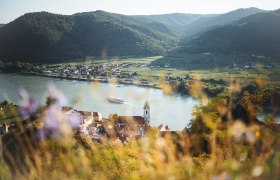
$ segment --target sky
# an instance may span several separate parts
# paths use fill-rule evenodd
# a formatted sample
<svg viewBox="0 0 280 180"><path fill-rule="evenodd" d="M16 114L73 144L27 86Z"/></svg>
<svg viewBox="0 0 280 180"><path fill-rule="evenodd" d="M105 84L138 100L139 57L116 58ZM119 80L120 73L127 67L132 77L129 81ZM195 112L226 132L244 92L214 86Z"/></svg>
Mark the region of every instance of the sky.
<svg viewBox="0 0 280 180"><path fill-rule="evenodd" d="M183 13L208 14L215 14L228 12L240 8L256 7L261 9L270 10L280 9L280 0L0 0L0 23L7 23L26 13L31 12L47 11L48 12L68 15L80 12L85 12L99 10L129 15L139 15L162 14L178 12Z"/></svg>

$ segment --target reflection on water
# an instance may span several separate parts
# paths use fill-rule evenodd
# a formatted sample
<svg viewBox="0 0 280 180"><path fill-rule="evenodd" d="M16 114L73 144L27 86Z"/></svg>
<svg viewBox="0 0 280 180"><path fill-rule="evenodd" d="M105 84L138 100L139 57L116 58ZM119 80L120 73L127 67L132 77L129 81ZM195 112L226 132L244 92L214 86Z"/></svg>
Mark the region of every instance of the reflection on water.
<svg viewBox="0 0 280 180"><path fill-rule="evenodd" d="M12 74L0 74L0 100L7 99L17 105L18 99L17 92L20 87L25 88L36 100L42 104L45 104L48 84L51 83L55 85L57 89L61 90L68 99L67 105L68 105L80 110L95 111L101 112L104 117L108 117L109 114L114 113L121 115L143 115L143 106L146 99L149 101L151 108L151 125L156 126L162 124L166 124L173 130L182 130L189 122L192 116L191 115L193 107L199 103L190 97L168 96L163 95L162 91L157 89L113 84L101 83L91 83L79 81L65 80L54 79L42 77L27 76L23 76ZM126 102L123 104L116 104L110 103L105 99L109 96L113 96L123 98Z"/></svg>
<svg viewBox="0 0 280 180"><path fill-rule="evenodd" d="M268 113L262 113L258 115L257 118L258 120L263 121L265 120L263 119L265 119L267 115L271 115ZM277 115L272 117L276 119L279 124L280 122L280 115Z"/></svg>

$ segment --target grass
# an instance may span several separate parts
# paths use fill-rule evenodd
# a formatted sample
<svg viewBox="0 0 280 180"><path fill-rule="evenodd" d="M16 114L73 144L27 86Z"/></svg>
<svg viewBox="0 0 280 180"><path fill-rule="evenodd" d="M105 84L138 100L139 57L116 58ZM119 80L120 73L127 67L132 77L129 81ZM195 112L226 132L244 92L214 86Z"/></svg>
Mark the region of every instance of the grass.
<svg viewBox="0 0 280 180"><path fill-rule="evenodd" d="M23 120L19 117L19 108L17 106L11 105L9 107L5 108L1 108L0 113L0 124L12 122L19 122Z"/></svg>
<svg viewBox="0 0 280 180"><path fill-rule="evenodd" d="M139 140L133 140L123 144L118 141L109 141L105 140L101 143L94 142L88 138L71 131L61 131L66 133L58 139L55 135L39 141L32 125L29 131L10 132L2 137L4 153L4 158L0 160L0 179L203 179L279 179L280 157L280 142L279 125L258 123L246 124L239 119L233 119L232 111L234 99L229 99L240 90L240 86L229 88L229 98L223 98L226 93L210 100L202 93L200 84L196 83L191 91L204 102L209 103L202 107L197 107L193 113L194 118L189 126L189 130L183 133L179 132L162 138L154 127L148 132L146 137ZM204 69L199 66L193 69L161 68L138 68L138 64L155 62L159 57L149 58L119 58L93 61L97 64L108 62L119 64L124 63L134 63L132 68L123 68L122 71L129 72L137 72L140 80L147 80L159 84L163 82L165 76L176 77L184 77L188 74L195 79L211 79L228 81L231 77L242 85L262 78L264 82L279 86L280 68L266 69L261 66L256 69L241 71L236 71L231 68L220 68ZM242 116L249 112L253 114L258 110L256 103L251 101L259 101L260 96L250 94L243 98L243 106L247 111L238 115ZM18 114L18 109L14 107L0 112L0 117L6 118ZM54 117L47 114L37 118L39 125L35 127L44 127L45 119L61 119L58 115ZM67 127L63 121L58 121L59 130ZM75 65L79 63L71 63ZM270 128L271 126L277 129Z"/></svg>
<svg viewBox="0 0 280 180"><path fill-rule="evenodd" d="M234 87L231 95L226 98L222 96L209 100L207 105L195 109L193 113L194 117L188 129L184 132L168 133L162 137L156 128L150 128L145 137L138 140L133 139L125 143L115 140L102 139L100 144L69 129L69 125L65 123L65 118L58 114L41 113L36 122L40 124L34 128L43 128L46 120L56 122L55 131L45 131L49 133L55 132L45 139L38 139L32 123L26 128L11 132L0 138L3 142L3 159L0 159L0 179L203 179L279 179L280 157L280 135L279 130L274 130L267 125L278 127L278 125L257 123L253 121L249 124L244 123L241 119L233 119L231 102L236 90ZM250 98L244 97L244 106L247 111L254 113L256 104L247 102L255 99L253 94L249 94ZM200 92L199 86L194 86L195 93ZM58 132L63 134L57 138ZM227 121L221 121L226 116ZM206 73L199 71L201 75Z"/></svg>
<svg viewBox="0 0 280 180"><path fill-rule="evenodd" d="M250 69L238 71L228 66L228 62L222 61L227 57L221 55L214 60L214 62L224 64L224 67L209 67L209 62L210 64L213 62L212 60L198 61L196 56L192 56L188 59L179 56L177 57L164 57L160 56L150 57L141 57L137 58L129 57L113 57L106 59L87 59L82 62L76 62L68 63L72 65L85 64L92 63L96 65L100 65L104 63L119 64L127 63L131 63L134 65L129 68L119 68L122 72L129 73L137 72L139 75L138 80L148 81L158 86L162 83L167 76L175 78L176 77L184 78L187 74L196 79L208 79L223 80L227 82L231 79L236 79L241 85L247 84L253 82L257 79L263 79L269 84L273 86L280 87L280 66L272 69L265 69L263 64L259 64L256 69ZM146 68L148 67L141 68L137 66L144 64L148 65L160 62L165 58L166 58L164 62L171 64L170 65L174 64L179 68L170 67L172 68ZM58 66L56 65L58 64L50 65L51 68ZM234 61L234 57L230 57L230 61ZM165 63L159 63L162 67ZM268 62L262 59L263 63ZM176 62L181 63L177 66ZM199 55L204 57L206 55Z"/></svg>
<svg viewBox="0 0 280 180"><path fill-rule="evenodd" d="M151 57L118 57L102 58L89 58L78 60L80 61L74 60L70 60L66 63L51 64L50 66L54 66L64 64L77 65L93 63L96 64L110 63L112 64L129 63L151 63L151 62L156 60L162 58L162 56L155 56Z"/></svg>

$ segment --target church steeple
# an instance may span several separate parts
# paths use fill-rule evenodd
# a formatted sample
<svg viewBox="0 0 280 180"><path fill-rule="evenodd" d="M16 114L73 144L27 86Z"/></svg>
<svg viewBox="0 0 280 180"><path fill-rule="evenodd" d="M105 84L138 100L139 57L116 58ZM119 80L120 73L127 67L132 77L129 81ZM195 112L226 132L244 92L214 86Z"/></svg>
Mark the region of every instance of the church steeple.
<svg viewBox="0 0 280 180"><path fill-rule="evenodd" d="M150 106L147 100L146 100L144 104L144 108L143 106L144 111L144 115L143 116L147 124L149 124L150 120Z"/></svg>
<svg viewBox="0 0 280 180"><path fill-rule="evenodd" d="M147 100L146 100L144 104L144 108L150 109L150 106Z"/></svg>

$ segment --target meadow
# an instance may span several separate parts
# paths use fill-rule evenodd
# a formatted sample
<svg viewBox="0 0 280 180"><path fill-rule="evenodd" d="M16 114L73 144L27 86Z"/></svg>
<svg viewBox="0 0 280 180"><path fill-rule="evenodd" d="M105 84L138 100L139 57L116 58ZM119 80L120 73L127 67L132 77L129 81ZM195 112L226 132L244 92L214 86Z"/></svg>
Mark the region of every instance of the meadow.
<svg viewBox="0 0 280 180"><path fill-rule="evenodd" d="M162 58L160 55L155 57L143 58L114 58L107 60L86 61L86 63L91 62L95 64L109 63L116 64L130 63L134 66L127 68L122 68L121 71L128 73L132 73L136 72L139 76L138 75L139 80L145 80L153 83L158 86L164 82L166 77L177 78L175 77L184 78L188 75L192 78L196 80L207 79L222 80L226 82L232 79L236 80L243 85L255 82L256 79L261 79L266 81L269 85L279 87L280 85L279 79L280 77L280 67L276 67L269 69L265 68L264 63L262 64L257 64L255 68L236 70L231 66L213 67L203 68L203 64L208 64L201 61L201 64L196 64L195 66L191 67L180 66L176 68L172 67L172 65L167 63L170 67L162 67L166 64L159 64L160 68L153 64ZM145 64L148 67L140 67L138 66ZM174 58L173 61L177 61Z"/></svg>

